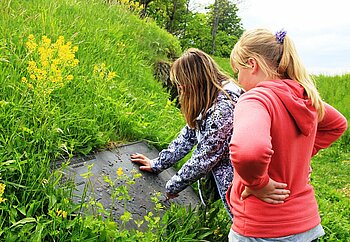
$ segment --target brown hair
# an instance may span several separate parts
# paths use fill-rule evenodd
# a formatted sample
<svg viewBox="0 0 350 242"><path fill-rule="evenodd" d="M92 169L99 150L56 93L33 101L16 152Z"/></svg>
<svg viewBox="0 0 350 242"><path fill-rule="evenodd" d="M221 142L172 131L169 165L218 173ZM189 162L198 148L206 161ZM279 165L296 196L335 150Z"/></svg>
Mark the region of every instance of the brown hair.
<svg viewBox="0 0 350 242"><path fill-rule="evenodd" d="M248 67L246 64L249 58L254 58L257 62L264 73L271 79L291 79L296 81L303 86L307 95L318 112L319 121L323 118L325 110L323 102L318 92L314 81L310 75L307 72L298 55L295 46L287 34L282 41L278 41L272 32L266 29L254 29L243 33L243 34L232 50L230 60L233 70L235 65L239 65L244 67Z"/></svg>
<svg viewBox="0 0 350 242"><path fill-rule="evenodd" d="M227 81L230 80L230 76L223 72L215 62L209 55L198 49L194 48L191 48L183 53L183 55L174 62L171 67L170 76L171 81L177 86L179 94L179 100L181 107L182 114L183 114L188 125L192 128L194 128L196 123L196 119L201 113L203 118L204 117L209 108L215 103L220 90L224 92L229 97L226 91L223 90L223 81Z"/></svg>

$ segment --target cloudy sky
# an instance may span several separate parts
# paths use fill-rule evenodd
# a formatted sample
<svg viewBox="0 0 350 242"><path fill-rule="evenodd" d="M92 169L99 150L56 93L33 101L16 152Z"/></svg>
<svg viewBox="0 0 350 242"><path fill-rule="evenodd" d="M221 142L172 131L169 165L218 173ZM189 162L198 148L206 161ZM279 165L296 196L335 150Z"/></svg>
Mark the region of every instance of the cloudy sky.
<svg viewBox="0 0 350 242"><path fill-rule="evenodd" d="M238 6L240 10L238 14L241 19L245 29L250 29L260 27L271 29L273 31L284 29L294 42L301 58L310 73L315 74L320 74L335 75L339 74L350 73L350 25L349 4L348 0L280 0L240 0ZM192 9L198 9L214 2L214 0L191 0L192 5Z"/></svg>

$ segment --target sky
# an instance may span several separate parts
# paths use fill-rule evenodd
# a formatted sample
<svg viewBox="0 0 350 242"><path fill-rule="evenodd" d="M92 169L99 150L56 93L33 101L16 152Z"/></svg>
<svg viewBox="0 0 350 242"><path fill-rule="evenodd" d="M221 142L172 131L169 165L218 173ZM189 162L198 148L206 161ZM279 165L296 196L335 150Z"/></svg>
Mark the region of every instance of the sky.
<svg viewBox="0 0 350 242"><path fill-rule="evenodd" d="M282 29L286 30L289 37L293 40L302 61L310 74L340 75L346 73L350 73L350 19L349 8L350 2L347 0L251 0L240 0L238 4L239 11L238 15L241 19L244 29L250 29L262 27L267 28L275 32ZM207 5L214 3L214 0L190 0L191 9L201 11Z"/></svg>

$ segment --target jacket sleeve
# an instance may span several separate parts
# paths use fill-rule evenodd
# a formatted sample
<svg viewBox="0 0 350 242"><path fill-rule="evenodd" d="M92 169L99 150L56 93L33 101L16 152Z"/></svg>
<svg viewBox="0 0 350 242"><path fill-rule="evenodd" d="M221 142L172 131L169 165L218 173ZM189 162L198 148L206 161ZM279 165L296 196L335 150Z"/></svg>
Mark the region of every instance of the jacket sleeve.
<svg viewBox="0 0 350 242"><path fill-rule="evenodd" d="M183 190L201 177L210 172L215 165L221 160L224 153L227 152L228 146L228 141L232 133L233 125L233 110L234 112L233 104L228 101L218 103L214 107L213 111L207 113L204 121L205 123L205 129L201 136L200 140L191 157L171 179L166 183L166 191L171 194L176 194Z"/></svg>
<svg viewBox="0 0 350 242"><path fill-rule="evenodd" d="M267 106L259 99L252 97L252 99L247 92L241 99L236 106L234 125L234 132L230 144L230 158L235 170L241 178L244 185L253 189L256 190L263 188L269 181L268 168L273 152L272 148L270 131L271 123L271 118Z"/></svg>
<svg viewBox="0 0 350 242"><path fill-rule="evenodd" d="M320 149L324 149L330 146L334 142L346 131L347 127L347 121L345 117L333 107L325 103L325 115L323 119L318 123L315 141L312 155L315 155Z"/></svg>
<svg viewBox="0 0 350 242"><path fill-rule="evenodd" d="M151 160L151 165L152 169L155 173L159 173L164 170L174 165L175 164L191 151L193 147L197 144L197 140L195 130L186 125L181 131L179 135L169 144L168 148L161 151L156 159Z"/></svg>

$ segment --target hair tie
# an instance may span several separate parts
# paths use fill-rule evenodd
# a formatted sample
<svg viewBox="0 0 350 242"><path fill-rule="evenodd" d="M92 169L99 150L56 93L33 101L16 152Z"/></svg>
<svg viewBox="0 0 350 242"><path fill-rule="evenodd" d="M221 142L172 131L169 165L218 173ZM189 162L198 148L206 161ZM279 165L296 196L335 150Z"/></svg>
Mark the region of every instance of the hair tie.
<svg viewBox="0 0 350 242"><path fill-rule="evenodd" d="M278 31L275 33L276 41L281 44L283 43L285 37L287 32L285 30L281 30L279 31Z"/></svg>

